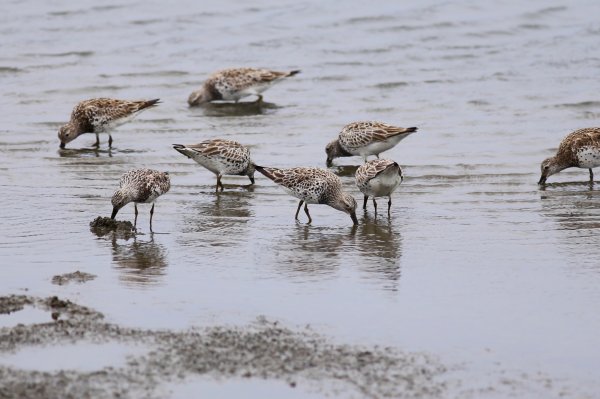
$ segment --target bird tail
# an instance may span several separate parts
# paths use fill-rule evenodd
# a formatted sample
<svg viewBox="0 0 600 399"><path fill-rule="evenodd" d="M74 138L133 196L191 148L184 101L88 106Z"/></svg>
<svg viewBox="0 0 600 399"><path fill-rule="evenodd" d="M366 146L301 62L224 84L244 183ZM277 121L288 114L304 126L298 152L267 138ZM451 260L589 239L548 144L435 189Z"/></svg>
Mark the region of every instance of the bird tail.
<svg viewBox="0 0 600 399"><path fill-rule="evenodd" d="M405 128L405 129L404 133L415 132L419 129L416 127L408 127L410 128Z"/></svg>
<svg viewBox="0 0 600 399"><path fill-rule="evenodd" d="M295 75L301 72L301 70L292 70L288 72L287 77L290 77Z"/></svg>
<svg viewBox="0 0 600 399"><path fill-rule="evenodd" d="M172 144L173 148L177 151L189 158L191 158L189 154L188 155L188 150L185 145L179 144Z"/></svg>
<svg viewBox="0 0 600 399"><path fill-rule="evenodd" d="M255 169L256 170L268 178L272 180L276 179L275 178L275 177L268 168L254 164L253 165Z"/></svg>
<svg viewBox="0 0 600 399"><path fill-rule="evenodd" d="M156 98L158 99L154 99L146 101L142 101L139 107L140 110L151 107L155 106L160 103L160 99Z"/></svg>

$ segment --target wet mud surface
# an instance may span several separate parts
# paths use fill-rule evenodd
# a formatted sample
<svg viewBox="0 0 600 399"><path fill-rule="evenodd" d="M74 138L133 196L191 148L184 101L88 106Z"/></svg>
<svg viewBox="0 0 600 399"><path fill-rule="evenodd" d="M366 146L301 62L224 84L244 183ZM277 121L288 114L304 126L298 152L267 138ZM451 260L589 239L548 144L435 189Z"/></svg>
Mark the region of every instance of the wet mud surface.
<svg viewBox="0 0 600 399"><path fill-rule="evenodd" d="M91 372L64 370L53 372L18 369L0 365L0 398L73 398L92 397L97 398L162 397L161 384L196 375L215 377L257 378L283 381L293 388L306 383L324 390L332 385L324 383L335 381L338 388L358 397L400 397L415 398L438 396L445 386L438 378L446 369L434 359L421 353L403 353L395 349L334 344L309 329L295 331L260 318L250 325L241 327L215 327L174 331L128 328L104 322L102 314L93 310L56 297L42 298L23 296L0 297L0 312L9 313L28 305L36 306L49 311L59 311L69 315L67 319L0 329L0 354L17 352L24 347L48 345L64 345L81 342L115 342L147 345L150 350L141 356L130 356L124 367L107 367Z"/></svg>

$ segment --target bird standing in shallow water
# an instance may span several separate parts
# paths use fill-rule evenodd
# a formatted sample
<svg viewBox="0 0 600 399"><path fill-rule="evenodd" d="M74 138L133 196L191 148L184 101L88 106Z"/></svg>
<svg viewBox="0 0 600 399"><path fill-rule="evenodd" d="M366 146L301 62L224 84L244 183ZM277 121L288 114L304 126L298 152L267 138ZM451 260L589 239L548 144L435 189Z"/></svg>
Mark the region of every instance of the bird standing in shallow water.
<svg viewBox="0 0 600 399"><path fill-rule="evenodd" d="M119 185L119 189L114 193L111 200L113 208L111 219L114 219L121 208L130 202L134 202L135 212L134 226L136 225L138 213L137 203L152 203L152 207L150 211L150 230L152 233L152 219L154 211L154 201L160 196L169 191L170 187L170 178L168 173L149 169L136 169L129 171L122 175Z"/></svg>
<svg viewBox="0 0 600 399"><path fill-rule="evenodd" d="M355 212L356 208L356 200L349 194L345 193L342 189L341 181L338 176L327 170L309 167L300 167L284 169L278 168L263 167L255 165L256 170L284 188L286 192L300 200L295 217L298 221L298 215L303 202L305 205L304 209L309 220L309 224L313 221L308 210L308 204L325 204L343 212L349 214L354 224L358 224Z"/></svg>
<svg viewBox="0 0 600 399"><path fill-rule="evenodd" d="M257 102L261 102L263 97L261 93L266 90L271 86L285 78L298 74L300 71L296 70L281 72L264 69L246 68L233 68L219 71L211 75L204 83L201 88L191 93L188 99L188 105L194 106L213 101L233 101L237 102L242 98L252 95L258 96Z"/></svg>
<svg viewBox="0 0 600 399"><path fill-rule="evenodd" d="M376 197L388 196L388 216L390 215L391 203L391 194L396 189L403 179L402 171L398 163L391 160L383 159L375 159L365 163L358 168L355 174L356 184L359 189L364 195L363 209L366 209L368 197L371 196L376 213L377 209Z"/></svg>
<svg viewBox="0 0 600 399"><path fill-rule="evenodd" d="M192 159L212 172L217 176L217 184L216 189L218 192L220 186L222 192L224 188L220 178L224 175L246 175L254 185L254 166L250 158L250 150L236 141L219 139L210 139L197 144L189 145L173 144L174 149L187 157Z"/></svg>
<svg viewBox="0 0 600 399"><path fill-rule="evenodd" d="M555 156L545 159L541 165L541 176L538 184L542 185L545 184L548 177L570 167L589 168L590 184L593 184L593 173L592 169L600 165L600 128L595 127L593 128L585 128L574 131L565 137L561 142Z"/></svg>
<svg viewBox="0 0 600 399"><path fill-rule="evenodd" d="M371 122L357 122L351 123L345 126L340 133L337 139L327 144L326 149L327 158L326 163L328 167L332 165L333 159L340 157L361 156L366 162L368 155L376 155L378 159L380 153L392 148L409 135L417 131L417 127L402 128L379 122L369 121Z"/></svg>
<svg viewBox="0 0 600 399"><path fill-rule="evenodd" d="M87 133L96 133L96 141L95 146L99 147L99 133L109 133L109 149L112 145L112 136L110 132L115 128L133 119L142 111L154 106L159 103L159 99L136 101L130 101L106 98L98 98L79 102L74 108L72 112L70 121L59 129L58 135L60 142L60 148L65 148L65 145L82 134Z"/></svg>

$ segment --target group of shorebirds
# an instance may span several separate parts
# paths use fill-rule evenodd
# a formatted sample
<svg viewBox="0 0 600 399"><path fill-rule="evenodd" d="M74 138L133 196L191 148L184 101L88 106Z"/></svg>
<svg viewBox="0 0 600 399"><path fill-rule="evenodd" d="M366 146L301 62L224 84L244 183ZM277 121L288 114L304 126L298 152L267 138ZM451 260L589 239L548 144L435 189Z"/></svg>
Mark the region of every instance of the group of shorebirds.
<svg viewBox="0 0 600 399"><path fill-rule="evenodd" d="M217 176L216 191L223 190L222 175L247 175L253 185L256 170L282 187L289 194L300 200L295 216L296 220L303 204L309 223L313 222L308 209L308 204L325 204L350 215L354 224L358 224L356 213L357 204L353 196L343 191L339 177L329 170L314 167L277 168L256 165L251 159L249 149L235 141L215 138L191 145L173 144L174 149L208 169ZM366 209L368 197L372 197L374 206L377 212L376 197L388 197L388 217L391 209L391 195L403 180L402 170L397 162L386 159L379 159L379 154L393 147L409 135L417 131L416 127L403 128L373 121L350 123L344 127L337 138L326 145L326 163L329 168L336 157L361 156L366 162L358 168L355 175L356 185L364 196L363 209ZM70 121L59 129L60 148L84 133L96 133L96 146L100 146L99 133L109 133L109 148L113 142L111 132L114 128L131 120L141 112L158 104L160 100L130 101L106 98L97 98L83 101L77 104L72 112ZM286 72L249 68L234 68L216 72L205 81L199 90L192 92L187 100L191 107L214 101L232 101L237 103L240 99L253 95L257 96L257 103L262 101L262 93L273 84L301 72L297 70ZM573 132L563 139L555 156L542 161L539 184L544 185L548 177L566 168L575 167L590 169L590 183L594 183L592 168L600 165L600 128L585 128ZM126 172L120 179L119 188L112 197L112 220L127 203L134 202L136 225L138 213L137 203L152 203L150 214L150 228L151 232L155 200L170 189L170 179L168 173L149 169L136 169ZM367 161L369 155L375 155L378 159Z"/></svg>

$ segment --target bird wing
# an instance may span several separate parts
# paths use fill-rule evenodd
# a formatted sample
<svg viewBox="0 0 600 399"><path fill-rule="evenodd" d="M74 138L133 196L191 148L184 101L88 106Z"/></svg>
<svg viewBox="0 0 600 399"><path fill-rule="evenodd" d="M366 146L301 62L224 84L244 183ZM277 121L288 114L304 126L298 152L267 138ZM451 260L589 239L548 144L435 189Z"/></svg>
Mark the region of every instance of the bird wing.
<svg viewBox="0 0 600 399"><path fill-rule="evenodd" d="M372 143L381 142L385 141L397 135L415 132L418 128L414 127L405 128L394 126L380 122L370 121L368 122L354 122L344 127L339 137L340 143L347 148L360 148Z"/></svg>
<svg viewBox="0 0 600 399"><path fill-rule="evenodd" d="M276 80L290 75L290 72L281 72L264 69L246 68L236 68L219 71L209 78L209 80L219 91L229 91L233 90L238 91L246 89L253 86L272 82Z"/></svg>
<svg viewBox="0 0 600 399"><path fill-rule="evenodd" d="M558 153L569 153L572 157L576 157L576 153L581 147L590 146L595 146L600 147L600 128L582 128L571 133L563 140L559 146Z"/></svg>
<svg viewBox="0 0 600 399"><path fill-rule="evenodd" d="M212 139L197 144L187 145L185 147L206 157L221 157L232 161L243 162L249 161L249 150L238 142L230 140L216 139Z"/></svg>
<svg viewBox="0 0 600 399"><path fill-rule="evenodd" d="M357 169L356 174L356 180L361 184L365 183L384 171L389 167L397 163L393 161L385 159L376 159L363 164Z"/></svg>
<svg viewBox="0 0 600 399"><path fill-rule="evenodd" d="M94 126L100 126L113 121L130 116L135 113L158 103L158 99L151 100L131 101L107 98L99 98L80 102L73 111L72 116L79 120L82 115L87 119L88 123Z"/></svg>

